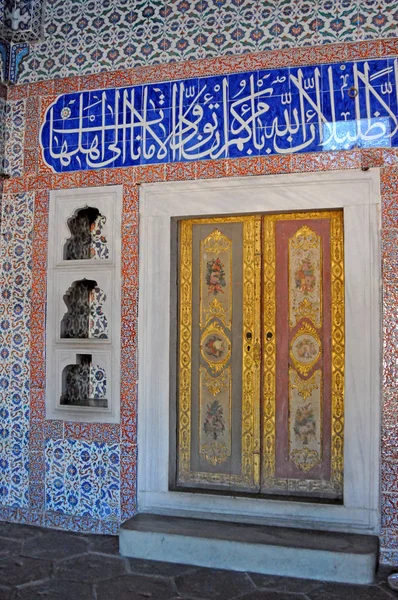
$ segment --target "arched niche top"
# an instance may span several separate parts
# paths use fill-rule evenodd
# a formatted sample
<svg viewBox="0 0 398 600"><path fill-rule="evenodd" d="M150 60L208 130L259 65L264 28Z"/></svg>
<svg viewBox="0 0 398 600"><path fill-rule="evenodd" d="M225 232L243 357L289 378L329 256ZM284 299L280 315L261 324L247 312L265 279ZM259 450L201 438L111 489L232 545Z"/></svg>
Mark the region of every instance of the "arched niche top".
<svg viewBox="0 0 398 600"><path fill-rule="evenodd" d="M63 260L105 259L109 259L109 249L107 240L103 233L103 229L106 222L106 218L97 208L86 206L76 210L72 216L68 219L67 224L71 234L64 245L63 256Z"/></svg>
<svg viewBox="0 0 398 600"><path fill-rule="evenodd" d="M61 322L61 330L60 334L61 338L80 339L91 339L95 338L104 339L108 338L108 320L103 311L103 305L106 299L106 295L95 280L82 279L74 282L63 297L67 310Z"/></svg>

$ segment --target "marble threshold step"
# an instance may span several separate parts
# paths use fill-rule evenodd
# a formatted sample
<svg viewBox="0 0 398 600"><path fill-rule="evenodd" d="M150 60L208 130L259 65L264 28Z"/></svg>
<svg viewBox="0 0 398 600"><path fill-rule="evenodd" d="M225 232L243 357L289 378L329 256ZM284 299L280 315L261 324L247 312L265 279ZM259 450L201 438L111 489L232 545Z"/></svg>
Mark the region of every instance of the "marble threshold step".
<svg viewBox="0 0 398 600"><path fill-rule="evenodd" d="M124 556L231 570L357 584L373 583L378 553L378 540L377 536L318 531L241 523L139 513L122 525L119 536L120 553Z"/></svg>

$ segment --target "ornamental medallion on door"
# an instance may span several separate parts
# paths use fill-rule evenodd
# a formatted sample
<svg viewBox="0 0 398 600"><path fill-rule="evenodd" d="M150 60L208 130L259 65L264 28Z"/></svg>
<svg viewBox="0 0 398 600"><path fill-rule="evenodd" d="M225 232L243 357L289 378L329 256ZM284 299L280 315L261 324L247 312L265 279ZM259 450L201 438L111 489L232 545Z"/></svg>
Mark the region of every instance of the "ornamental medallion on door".
<svg viewBox="0 0 398 600"><path fill-rule="evenodd" d="M344 308L343 211L291 213L182 220L179 224L179 276L177 452L176 487L182 489L203 489L256 494L341 499L343 490L344 364Z"/></svg>

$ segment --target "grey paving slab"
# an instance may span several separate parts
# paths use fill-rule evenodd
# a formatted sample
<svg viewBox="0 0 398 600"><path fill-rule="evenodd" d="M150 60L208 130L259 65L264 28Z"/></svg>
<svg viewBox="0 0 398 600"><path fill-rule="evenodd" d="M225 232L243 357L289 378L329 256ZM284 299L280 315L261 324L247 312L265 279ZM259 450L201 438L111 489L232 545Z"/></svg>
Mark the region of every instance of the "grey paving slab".
<svg viewBox="0 0 398 600"><path fill-rule="evenodd" d="M18 524L2 522L1 520L0 525L0 536L3 537L13 539L26 540L26 539L39 536L48 531L44 528Z"/></svg>
<svg viewBox="0 0 398 600"><path fill-rule="evenodd" d="M200 568L193 572L182 575L175 578L177 589L180 594L200 598L209 598L217 600L231 600L253 590L255 586L247 574L221 570Z"/></svg>
<svg viewBox="0 0 398 600"><path fill-rule="evenodd" d="M302 593L307 593L320 587L323 583L313 580L281 577L269 575L255 574L248 574L257 588L264 589L268 589L280 592L297 592L298 590Z"/></svg>
<svg viewBox="0 0 398 600"><path fill-rule="evenodd" d="M198 569L192 566L175 563L171 563L156 561L152 561L141 559L128 558L128 562L130 570L132 573L150 576L171 577L175 577L188 572L193 573Z"/></svg>
<svg viewBox="0 0 398 600"><path fill-rule="evenodd" d="M51 580L41 583L34 583L16 591L15 600L94 600L94 593L93 586L88 584L72 582L63 580ZM108 600L112 600L111 595Z"/></svg>
<svg viewBox="0 0 398 600"><path fill-rule="evenodd" d="M88 535L83 538L88 540L89 546L89 551L95 552L113 555L119 555L119 540L117 536L97 535Z"/></svg>
<svg viewBox="0 0 398 600"><path fill-rule="evenodd" d="M96 585L96 594L97 600L143 600L147 599L156 600L169 600L176 594L171 581L164 579L152 578L136 575L126 575L121 577L105 581Z"/></svg>
<svg viewBox="0 0 398 600"><path fill-rule="evenodd" d="M380 585L362 586L343 584L324 583L321 587L307 594L310 600L387 600L391 599L390 591L383 589Z"/></svg>
<svg viewBox="0 0 398 600"><path fill-rule="evenodd" d="M52 574L53 570L53 564L51 561L47 561L31 558L18 556L2 559L0 561L0 585L7 586L16 586L35 581L49 578Z"/></svg>
<svg viewBox="0 0 398 600"><path fill-rule="evenodd" d="M126 563L125 559L112 556L105 556L98 554L88 553L83 555L66 559L57 563L55 574L57 579L63 579L73 581L91 583L97 582L126 574Z"/></svg>
<svg viewBox="0 0 398 600"><path fill-rule="evenodd" d="M238 573L224 570L199 568L186 565L137 559L126 559L118 555L118 538L114 536L100 536L69 533L25 526L0 523L0 600L394 600L398 600L398 594L388 587L387 576L395 570L384 567L380 569L373 586L359 586L327 583L265 575Z"/></svg>
<svg viewBox="0 0 398 600"><path fill-rule="evenodd" d="M241 596L238 600L307 600L307 596L301 593L295 593L278 591L264 590L257 590L247 595Z"/></svg>
<svg viewBox="0 0 398 600"><path fill-rule="evenodd" d="M11 600L12 590L11 588L1 587L0 585L0 600Z"/></svg>
<svg viewBox="0 0 398 600"><path fill-rule="evenodd" d="M20 554L22 547L22 541L5 538L0 538L0 558L11 556L17 556Z"/></svg>
<svg viewBox="0 0 398 600"><path fill-rule="evenodd" d="M378 587L379 587L386 592L387 596L392 600L398 600L398 591L395 591L391 589L387 582L388 581L381 581L378 583Z"/></svg>
<svg viewBox="0 0 398 600"><path fill-rule="evenodd" d="M88 541L81 537L73 534L67 533L60 534L60 532L48 530L40 536L26 540L23 547L22 555L30 557L54 560L62 559L67 557L84 553L88 551Z"/></svg>

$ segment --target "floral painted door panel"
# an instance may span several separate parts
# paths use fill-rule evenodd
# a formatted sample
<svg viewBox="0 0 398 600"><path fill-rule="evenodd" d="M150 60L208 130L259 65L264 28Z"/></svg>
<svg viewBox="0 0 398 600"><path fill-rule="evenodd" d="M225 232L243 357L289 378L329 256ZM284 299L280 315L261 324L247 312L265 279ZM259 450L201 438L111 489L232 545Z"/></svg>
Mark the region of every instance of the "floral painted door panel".
<svg viewBox="0 0 398 600"><path fill-rule="evenodd" d="M259 406L260 390L260 264L261 242L260 238L261 216L183 220L180 225L180 293L178 466L177 485L259 491L260 439Z"/></svg>
<svg viewBox="0 0 398 600"><path fill-rule="evenodd" d="M343 498L344 357L343 211L326 212L282 214L265 216L263 222L264 273L263 320L263 384L262 395L263 447L261 488L263 492L315 496L337 499Z"/></svg>
<svg viewBox="0 0 398 600"><path fill-rule="evenodd" d="M342 211L199 219L180 221L179 387L178 416L177 487L195 487L255 493L342 498L343 476L344 309Z"/></svg>

